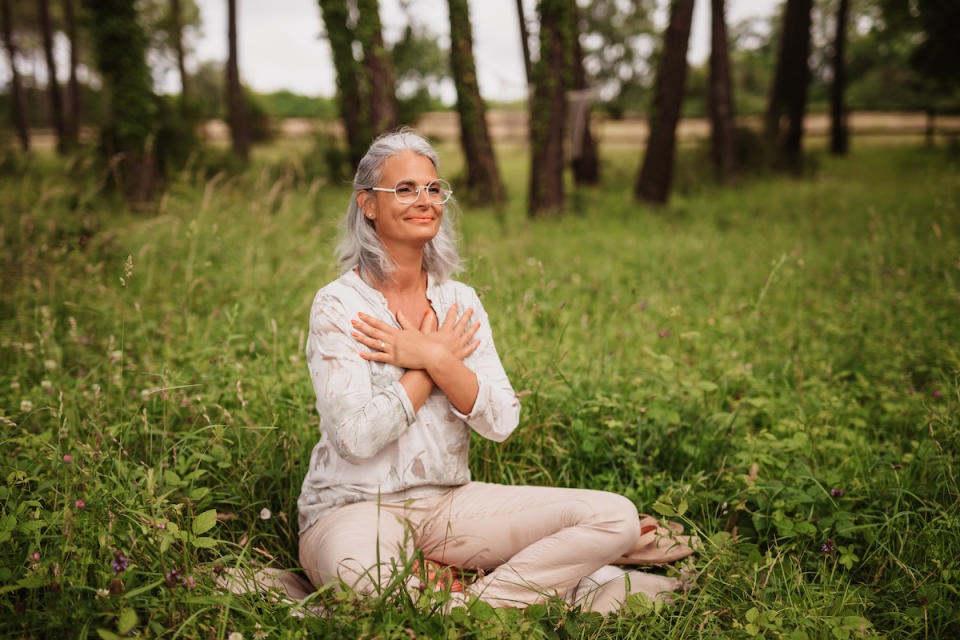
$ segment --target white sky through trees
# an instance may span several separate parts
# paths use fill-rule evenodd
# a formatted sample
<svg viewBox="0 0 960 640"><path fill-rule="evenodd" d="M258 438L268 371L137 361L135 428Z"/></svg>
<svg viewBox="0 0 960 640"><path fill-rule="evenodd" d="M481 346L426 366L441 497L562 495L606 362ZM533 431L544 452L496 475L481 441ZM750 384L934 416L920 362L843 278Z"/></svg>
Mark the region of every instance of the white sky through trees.
<svg viewBox="0 0 960 640"><path fill-rule="evenodd" d="M323 26L317 0L238 0L238 39L240 72L244 82L260 93L286 89L302 94L332 96L335 91L335 78L329 46L320 36ZM525 98L525 81L515 0L470 0L471 16L474 33L474 48L481 92L485 99L509 101ZM187 67L194 70L197 60L224 60L226 56L226 0L196 0L200 8L203 22L202 35L193 42L194 52ZM411 0L407 3L414 18L435 33L443 46L447 48L449 27L446 0ZM709 56L709 0L696 0L689 56L691 63L698 64ZM752 17L767 17L776 10L779 0L727 0L727 17L729 24ZM395 42L401 36L406 23L400 0L379 0L386 41ZM161 89L179 91L179 80L171 70L161 82ZM528 19L535 18L535 0L524 0ZM451 82L443 91L443 98L450 103L456 98ZM664 9L658 17L658 25L666 22L666 13Z"/></svg>

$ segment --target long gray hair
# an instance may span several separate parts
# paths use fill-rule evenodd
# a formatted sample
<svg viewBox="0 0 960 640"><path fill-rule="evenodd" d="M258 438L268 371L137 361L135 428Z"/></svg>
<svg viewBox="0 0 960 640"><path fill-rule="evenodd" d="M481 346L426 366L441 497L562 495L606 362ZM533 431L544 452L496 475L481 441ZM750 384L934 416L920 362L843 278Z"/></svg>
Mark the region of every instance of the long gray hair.
<svg viewBox="0 0 960 640"><path fill-rule="evenodd" d="M359 163L353 183L353 193L344 219L340 237L336 250L338 262L343 272L359 267L377 282L385 282L394 268L387 251L376 232L373 221L365 217L357 202L357 194L379 184L383 164L388 158L407 150L427 157L439 172L437 153L427 140L405 127L394 132L383 134L375 140ZM455 222L452 218L454 207L449 206L454 202L452 198L444 205L439 232L424 246L423 267L435 279L441 283L460 270L460 260L457 248Z"/></svg>

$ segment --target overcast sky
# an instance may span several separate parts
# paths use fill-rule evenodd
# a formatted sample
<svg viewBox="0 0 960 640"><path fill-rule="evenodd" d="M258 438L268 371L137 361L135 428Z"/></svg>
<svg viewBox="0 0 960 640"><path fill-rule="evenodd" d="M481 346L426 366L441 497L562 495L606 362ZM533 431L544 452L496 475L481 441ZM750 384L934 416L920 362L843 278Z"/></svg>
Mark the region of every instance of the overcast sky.
<svg viewBox="0 0 960 640"><path fill-rule="evenodd" d="M321 37L322 21L317 0L238 0L238 34L240 72L245 83L260 92L288 89L301 94L333 96L335 89L335 79L329 47ZM525 81L515 0L474 0L470 2L476 61L481 92L486 99L505 100L523 99L525 92ZM196 0L202 14L203 27L202 36L194 41L194 54L188 65L192 69L198 60L223 60L226 56L226 0ZM449 29L446 0L413 0L409 2L415 16L435 33L443 46L447 46ZM691 63L701 63L709 54L709 1L697 0L689 54ZM727 19L731 24L750 17L767 17L775 10L779 0L727 0ZM399 0L379 0L386 39L391 42L400 37L406 21ZM161 87L179 91L178 77L171 73L161 80ZM535 0L524 0L529 20L535 15ZM444 98L452 101L451 86Z"/></svg>

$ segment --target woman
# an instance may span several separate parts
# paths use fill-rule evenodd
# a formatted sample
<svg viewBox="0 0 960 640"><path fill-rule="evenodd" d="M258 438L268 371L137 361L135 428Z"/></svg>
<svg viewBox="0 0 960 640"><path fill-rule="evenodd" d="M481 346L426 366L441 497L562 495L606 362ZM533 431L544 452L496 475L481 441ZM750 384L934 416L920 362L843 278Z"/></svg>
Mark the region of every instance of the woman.
<svg viewBox="0 0 960 640"><path fill-rule="evenodd" d="M394 570L419 549L427 560L484 572L468 591L495 606L525 606L553 596L574 598L581 580L633 550L633 560L669 561L693 551L669 540L651 518L644 529L632 502L613 493L575 489L497 485L471 481L468 466L470 430L499 443L516 428L521 408L496 352L487 315L474 290L449 278L459 267L451 215L445 206L451 195L449 185L438 176L436 153L425 140L407 129L377 138L360 162L338 252L343 275L317 292L312 306L306 356L317 399L321 437L313 450L299 500L300 561L315 586L340 579L361 592L374 592L394 577ZM651 594L678 587L674 580L653 575L645 584ZM612 608L597 595L593 608ZM623 581L612 589L623 597Z"/></svg>

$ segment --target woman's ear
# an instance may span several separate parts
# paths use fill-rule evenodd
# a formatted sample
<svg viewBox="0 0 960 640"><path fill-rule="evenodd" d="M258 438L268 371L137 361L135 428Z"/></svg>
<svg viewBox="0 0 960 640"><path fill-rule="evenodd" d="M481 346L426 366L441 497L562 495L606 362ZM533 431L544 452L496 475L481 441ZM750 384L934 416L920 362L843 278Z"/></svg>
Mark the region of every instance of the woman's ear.
<svg viewBox="0 0 960 640"><path fill-rule="evenodd" d="M376 211L376 199L373 195L366 191L357 192L357 205L365 217L371 220L375 219Z"/></svg>

